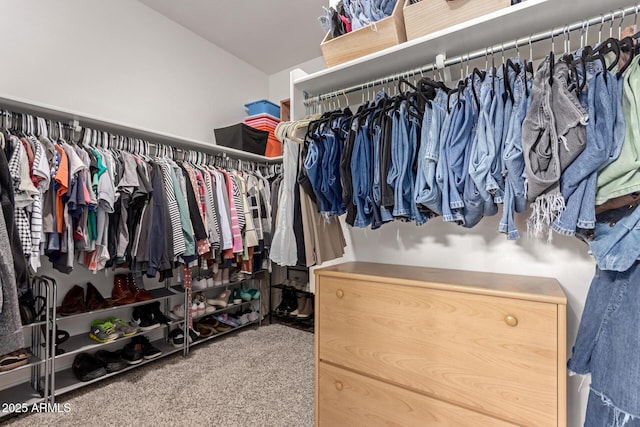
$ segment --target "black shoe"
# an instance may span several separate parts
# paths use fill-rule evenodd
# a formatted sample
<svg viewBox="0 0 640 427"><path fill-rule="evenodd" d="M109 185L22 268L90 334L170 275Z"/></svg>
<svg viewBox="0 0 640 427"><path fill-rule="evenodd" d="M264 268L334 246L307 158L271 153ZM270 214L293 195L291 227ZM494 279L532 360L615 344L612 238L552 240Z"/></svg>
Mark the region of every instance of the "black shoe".
<svg viewBox="0 0 640 427"><path fill-rule="evenodd" d="M137 364L143 361L142 344L135 339L139 337L134 337L121 351L121 357L129 364Z"/></svg>
<svg viewBox="0 0 640 427"><path fill-rule="evenodd" d="M104 350L100 350L95 353L95 357L105 368L107 373L115 372L123 369L128 366L127 361L122 358L119 352L111 352Z"/></svg>
<svg viewBox="0 0 640 427"><path fill-rule="evenodd" d="M145 306L147 309L149 314L149 318L154 322L165 324L169 325L170 319L165 316L160 309L160 302L153 302Z"/></svg>
<svg viewBox="0 0 640 427"><path fill-rule="evenodd" d="M75 376L81 381L90 381L105 375L107 374L107 372L100 362L93 356L87 353L79 353L74 359L72 367Z"/></svg>
<svg viewBox="0 0 640 427"><path fill-rule="evenodd" d="M150 304L146 305L138 306L134 308L132 315L132 320L138 327L142 331L146 331L160 327L160 322L155 320L151 314Z"/></svg>
<svg viewBox="0 0 640 427"><path fill-rule="evenodd" d="M135 341L141 345L142 352L143 358L149 360L158 357L162 355L162 351L152 346L148 338L144 336L137 336L132 339L132 341Z"/></svg>
<svg viewBox="0 0 640 427"><path fill-rule="evenodd" d="M169 334L169 340L173 347L176 348L182 348L184 345L184 334L182 329L178 329L173 329Z"/></svg>

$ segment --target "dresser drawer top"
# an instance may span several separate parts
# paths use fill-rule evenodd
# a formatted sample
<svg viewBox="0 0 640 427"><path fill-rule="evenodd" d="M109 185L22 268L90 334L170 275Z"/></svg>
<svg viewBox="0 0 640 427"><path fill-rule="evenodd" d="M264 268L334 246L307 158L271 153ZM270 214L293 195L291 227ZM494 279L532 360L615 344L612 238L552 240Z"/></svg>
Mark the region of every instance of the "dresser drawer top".
<svg viewBox="0 0 640 427"><path fill-rule="evenodd" d="M447 269L364 262L349 262L315 270L316 277L342 277L366 281L440 289L544 302L566 305L566 297L557 280L553 278L492 273Z"/></svg>

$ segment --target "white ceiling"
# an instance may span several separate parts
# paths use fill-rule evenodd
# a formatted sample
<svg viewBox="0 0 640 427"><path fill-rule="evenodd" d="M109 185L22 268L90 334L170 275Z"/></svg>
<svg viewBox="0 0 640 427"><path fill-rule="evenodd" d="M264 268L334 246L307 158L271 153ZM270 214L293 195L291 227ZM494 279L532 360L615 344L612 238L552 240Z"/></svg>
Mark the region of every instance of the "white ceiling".
<svg viewBox="0 0 640 427"><path fill-rule="evenodd" d="M323 33L317 19L323 12L322 6L328 4L328 0L142 0L138 0L146 5L269 75L317 57L321 56L320 43L323 37Z"/></svg>

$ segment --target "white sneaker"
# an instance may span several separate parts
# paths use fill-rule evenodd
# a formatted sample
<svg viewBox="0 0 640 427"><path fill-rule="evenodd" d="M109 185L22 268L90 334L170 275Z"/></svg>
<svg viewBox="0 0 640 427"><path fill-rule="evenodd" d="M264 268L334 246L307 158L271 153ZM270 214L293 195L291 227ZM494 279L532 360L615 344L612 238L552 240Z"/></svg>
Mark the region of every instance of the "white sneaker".
<svg viewBox="0 0 640 427"><path fill-rule="evenodd" d="M227 307L227 303L230 295L232 293L228 290L226 290L218 296L214 298L206 300L207 304L217 307L223 308Z"/></svg>
<svg viewBox="0 0 640 427"><path fill-rule="evenodd" d="M206 279L201 277L197 277L192 280L192 290L202 290L207 288L208 287Z"/></svg>
<svg viewBox="0 0 640 427"><path fill-rule="evenodd" d="M206 280L207 287L214 287L215 284L214 281L213 277L208 277Z"/></svg>
<svg viewBox="0 0 640 427"><path fill-rule="evenodd" d="M185 317L185 313L184 304L179 304L175 306L174 306L172 312L173 310L173 315L179 318L183 318Z"/></svg>
<svg viewBox="0 0 640 427"><path fill-rule="evenodd" d="M215 312L216 312L216 307L211 305L208 305L207 303L205 310L205 314L211 314Z"/></svg>

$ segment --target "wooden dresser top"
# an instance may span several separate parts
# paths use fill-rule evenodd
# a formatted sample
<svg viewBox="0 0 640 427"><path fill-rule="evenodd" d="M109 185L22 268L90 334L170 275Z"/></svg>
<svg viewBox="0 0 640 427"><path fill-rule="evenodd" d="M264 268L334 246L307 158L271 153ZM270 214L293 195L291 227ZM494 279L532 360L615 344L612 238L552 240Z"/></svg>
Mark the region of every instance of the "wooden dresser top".
<svg viewBox="0 0 640 427"><path fill-rule="evenodd" d="M492 273L447 269L363 262L350 262L328 267L316 269L315 274L319 277L334 277L338 278L348 276L353 279L359 280L446 290L536 301L566 305L566 297L558 281L553 278Z"/></svg>

